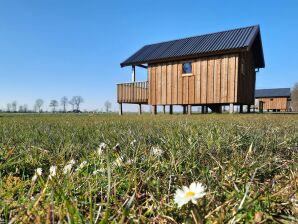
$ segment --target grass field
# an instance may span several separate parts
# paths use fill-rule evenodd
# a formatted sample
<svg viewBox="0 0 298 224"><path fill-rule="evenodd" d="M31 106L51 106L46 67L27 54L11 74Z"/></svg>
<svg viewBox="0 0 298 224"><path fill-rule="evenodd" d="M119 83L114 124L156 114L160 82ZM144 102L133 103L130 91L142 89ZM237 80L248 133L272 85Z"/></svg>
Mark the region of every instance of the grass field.
<svg viewBox="0 0 298 224"><path fill-rule="evenodd" d="M160 115L156 116L146 115L126 115L121 117L114 115L62 115L35 115L0 114L0 222L43 223L65 222L74 223L226 223L278 222L283 223L298 222L298 115L235 114L209 115ZM174 195L177 189L188 185L193 182L200 182L206 187L206 195L198 200L198 205L189 203L179 209L174 201ZM50 174L50 166L57 166L56 172ZM106 148L100 143L107 143Z"/></svg>

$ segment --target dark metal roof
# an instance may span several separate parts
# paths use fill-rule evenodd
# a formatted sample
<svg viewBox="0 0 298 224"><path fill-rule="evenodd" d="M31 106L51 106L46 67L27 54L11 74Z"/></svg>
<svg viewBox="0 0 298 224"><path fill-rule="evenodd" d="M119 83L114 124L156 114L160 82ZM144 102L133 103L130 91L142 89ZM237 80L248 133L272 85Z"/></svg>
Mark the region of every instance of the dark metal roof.
<svg viewBox="0 0 298 224"><path fill-rule="evenodd" d="M132 65L151 64L149 63L167 62L182 59L189 59L218 54L252 50L254 56L256 68L264 68L265 66L259 25L253 26L214 33L181 39L158 43L149 45L146 45L139 50L125 61L121 63L121 67Z"/></svg>
<svg viewBox="0 0 298 224"><path fill-rule="evenodd" d="M290 88L279 88L275 89L257 89L255 92L255 98L259 98L276 97L289 97L291 96L291 92Z"/></svg>

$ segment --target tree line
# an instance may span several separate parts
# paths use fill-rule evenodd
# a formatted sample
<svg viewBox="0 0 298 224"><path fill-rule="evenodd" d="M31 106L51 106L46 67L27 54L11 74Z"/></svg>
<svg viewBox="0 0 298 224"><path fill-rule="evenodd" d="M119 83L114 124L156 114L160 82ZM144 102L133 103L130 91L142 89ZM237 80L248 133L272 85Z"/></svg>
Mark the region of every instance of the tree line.
<svg viewBox="0 0 298 224"><path fill-rule="evenodd" d="M70 100L65 96L63 96L59 101L55 99L52 99L49 104L49 107L52 108L52 112L57 112L57 110L60 105L61 109L60 112L81 112L80 107L81 105L84 101L83 97L79 96L73 96ZM8 103L7 105L6 112L24 112L22 113L31 112L36 112L40 113L43 112L43 107L45 103L43 99L40 98L35 101L34 107L33 105L33 110L29 110L28 106L27 104L19 105L18 107L17 101L13 101L12 103ZM110 112L112 106L111 102L107 100L104 104L104 108L105 112ZM69 105L71 108L71 110L68 110Z"/></svg>

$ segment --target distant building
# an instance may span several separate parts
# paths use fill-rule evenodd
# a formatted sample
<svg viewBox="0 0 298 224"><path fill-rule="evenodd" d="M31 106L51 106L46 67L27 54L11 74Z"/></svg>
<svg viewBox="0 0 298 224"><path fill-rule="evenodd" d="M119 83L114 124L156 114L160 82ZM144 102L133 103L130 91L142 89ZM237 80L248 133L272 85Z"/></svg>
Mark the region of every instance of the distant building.
<svg viewBox="0 0 298 224"><path fill-rule="evenodd" d="M191 106L202 106L203 113L208 108L215 112L222 112L222 106L230 105L230 112L233 112L234 106L239 105L241 113L243 105L248 105L248 108L254 104L256 69L265 67L260 30L259 26L248 27L203 35L154 44L147 45L143 47L125 61L121 63L121 67L128 66L132 66L132 82L117 84L117 98L120 114L122 113L122 103L138 104L141 112L141 104L148 104L152 106L152 111L155 115L157 106L162 106L165 112L165 106L169 106L170 114L173 110L173 105L182 105L185 112L191 113ZM136 82L135 75L135 67L138 66L147 69L148 81Z"/></svg>
<svg viewBox="0 0 298 224"><path fill-rule="evenodd" d="M255 93L255 107L259 110L264 110L276 112L283 111L289 111L290 107L289 107L291 95L291 91L290 88L278 88L274 89L257 89Z"/></svg>

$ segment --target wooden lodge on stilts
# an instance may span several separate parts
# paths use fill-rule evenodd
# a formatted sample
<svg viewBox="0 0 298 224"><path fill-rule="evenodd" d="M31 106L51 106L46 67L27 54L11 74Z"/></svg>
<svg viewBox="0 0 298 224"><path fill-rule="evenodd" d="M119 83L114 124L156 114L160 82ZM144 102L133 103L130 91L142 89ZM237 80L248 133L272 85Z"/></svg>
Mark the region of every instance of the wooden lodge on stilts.
<svg viewBox="0 0 298 224"><path fill-rule="evenodd" d="M151 105L151 113L157 114L157 106L162 106L165 113L165 106L169 106L169 112L173 114L173 105L182 105L184 113L190 114L192 106L201 106L202 113L208 112L208 108L213 112L222 112L222 107L228 105L230 113L234 112L234 106L240 105L240 112L243 112L243 105L247 105L248 113L250 110L250 105L254 105L256 70L265 67L260 30L259 26L248 27L186 38L147 45L143 47L125 61L121 63L121 67L128 66L132 66L132 82L117 84L117 100L119 104L119 114L122 114L122 103L139 104L139 113L141 113L141 105L146 104ZM147 68L147 73L148 81L136 82L136 67Z"/></svg>

